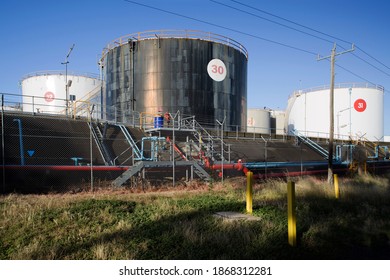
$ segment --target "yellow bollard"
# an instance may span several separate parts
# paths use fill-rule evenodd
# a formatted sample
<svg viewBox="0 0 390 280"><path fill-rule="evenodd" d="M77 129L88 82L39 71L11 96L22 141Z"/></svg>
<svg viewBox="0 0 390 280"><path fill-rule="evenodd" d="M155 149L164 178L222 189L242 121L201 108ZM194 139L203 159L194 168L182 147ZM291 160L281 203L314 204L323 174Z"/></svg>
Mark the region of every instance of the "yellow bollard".
<svg viewBox="0 0 390 280"><path fill-rule="evenodd" d="M338 175L336 174L334 174L334 182L335 194L335 198L338 199L339 199L340 195L339 185L338 180Z"/></svg>
<svg viewBox="0 0 390 280"><path fill-rule="evenodd" d="M287 202L288 214L288 242L291 246L295 247L296 245L296 214L295 207L296 209L295 194L295 183L290 181L289 181L287 185L287 191L288 189L287 198Z"/></svg>
<svg viewBox="0 0 390 280"><path fill-rule="evenodd" d="M249 171L248 171L246 175L247 175L247 179L246 196L246 209L247 213L252 214L253 196L253 186L252 188L253 182L253 172Z"/></svg>

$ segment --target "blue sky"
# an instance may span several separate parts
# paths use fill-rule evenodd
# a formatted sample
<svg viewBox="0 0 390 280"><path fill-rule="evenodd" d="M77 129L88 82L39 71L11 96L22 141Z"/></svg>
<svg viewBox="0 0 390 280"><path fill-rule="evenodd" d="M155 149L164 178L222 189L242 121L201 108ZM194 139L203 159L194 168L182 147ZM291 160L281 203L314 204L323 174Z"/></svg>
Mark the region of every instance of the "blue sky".
<svg viewBox="0 0 390 280"><path fill-rule="evenodd" d="M386 123L390 118L390 70L389 33L390 21L389 13L390 2L385 0L355 1L329 0L325 1L305 0L236 0L240 2L280 17L276 18L228 0L214 0L236 8L233 9L209 0L133 0L140 3L197 19L197 21L152 9L122 0L73 0L61 1L37 0L35 1L11 1L3 2L0 11L0 35L1 41L0 64L0 92L11 93L20 93L19 82L24 75L32 72L44 70L64 70L63 62L70 46L74 43L75 47L69 59L68 71L98 73L97 62L105 45L120 36L141 31L167 29L186 29L207 31L230 37L243 44L249 52L248 71L248 108L265 107L285 109L288 97L294 90L310 88L330 84L330 61L317 61L316 53L322 56L329 56L334 43L337 42L337 52L351 48L350 41L358 47L353 54L345 54L337 57L336 63L349 71L336 66L335 83L368 82L385 86L385 135L390 135L390 129ZM310 36L260 18L263 17L317 36ZM322 32L321 34L280 19L281 17ZM257 16L241 12L236 9L244 10ZM333 35L334 39L323 34Z"/></svg>

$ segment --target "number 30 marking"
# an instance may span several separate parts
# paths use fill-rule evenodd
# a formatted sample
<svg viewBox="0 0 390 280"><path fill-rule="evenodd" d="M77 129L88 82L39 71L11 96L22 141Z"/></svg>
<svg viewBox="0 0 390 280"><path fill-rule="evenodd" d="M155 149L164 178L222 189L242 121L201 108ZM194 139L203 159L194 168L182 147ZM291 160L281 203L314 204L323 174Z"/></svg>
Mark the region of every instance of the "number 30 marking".
<svg viewBox="0 0 390 280"><path fill-rule="evenodd" d="M221 75L224 73L224 68L222 66L212 65L212 71L213 73L217 73Z"/></svg>
<svg viewBox="0 0 390 280"><path fill-rule="evenodd" d="M223 81L226 77L226 67L224 63L224 62L219 59L213 59L208 63L207 68L207 70L209 75L213 80L218 82Z"/></svg>

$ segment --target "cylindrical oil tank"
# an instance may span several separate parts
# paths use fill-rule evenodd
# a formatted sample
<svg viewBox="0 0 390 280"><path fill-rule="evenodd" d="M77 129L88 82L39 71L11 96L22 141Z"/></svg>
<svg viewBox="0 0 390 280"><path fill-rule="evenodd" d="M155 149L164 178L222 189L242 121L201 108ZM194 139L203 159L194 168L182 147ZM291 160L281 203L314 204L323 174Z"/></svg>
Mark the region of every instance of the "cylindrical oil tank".
<svg viewBox="0 0 390 280"><path fill-rule="evenodd" d="M118 121L125 122L129 120L128 116L134 112L149 114L155 114L168 112L175 113L179 111L182 116L188 115L195 116L196 120L201 123L216 126L216 120L222 121L225 117L225 128L230 129L246 125L247 95L247 63L248 55L246 49L236 41L220 35L198 31L186 31L165 30L163 31L151 31L132 34L121 37L108 45L103 52L101 62L103 68L104 80L103 106L106 110L107 119L114 118Z"/></svg>
<svg viewBox="0 0 390 280"><path fill-rule="evenodd" d="M337 139L343 139L379 141L384 139L384 89L382 86L370 84L357 84L341 84L335 85L334 94L334 137ZM287 127L290 134L293 129L297 130L307 136L328 138L330 126L330 91L329 86L316 88L307 90L301 90L293 93L288 100L287 113Z"/></svg>
<svg viewBox="0 0 390 280"><path fill-rule="evenodd" d="M270 110L264 109L249 108L247 114L247 132L252 132L264 134L270 134L271 132L271 115Z"/></svg>
<svg viewBox="0 0 390 280"><path fill-rule="evenodd" d="M270 111L271 115L271 132L278 135L285 135L286 132L285 127L285 111L277 110L272 110Z"/></svg>
<svg viewBox="0 0 390 280"><path fill-rule="evenodd" d="M81 74L72 72L58 71L42 71L26 75L21 82L22 87L23 111L39 113L62 114L70 113L78 102L85 102L93 95L101 90L101 81L96 74Z"/></svg>

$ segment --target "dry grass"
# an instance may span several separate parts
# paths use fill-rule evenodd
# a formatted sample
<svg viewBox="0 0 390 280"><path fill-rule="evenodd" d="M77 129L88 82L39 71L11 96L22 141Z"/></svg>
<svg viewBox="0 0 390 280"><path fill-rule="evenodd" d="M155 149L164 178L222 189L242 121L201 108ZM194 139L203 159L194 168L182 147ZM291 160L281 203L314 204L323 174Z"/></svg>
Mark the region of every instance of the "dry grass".
<svg viewBox="0 0 390 280"><path fill-rule="evenodd" d="M82 192L70 194L28 195L12 194L0 197L0 259L325 259L367 259L390 258L389 238L390 234L390 191L388 178L365 176L353 178L342 178L340 182L341 196L339 200L334 199L334 190L324 181L311 177L296 180L298 248L291 248L287 243L286 202L286 183L283 179L258 182L254 185L254 214L262 219L256 222L229 222L214 218L212 214L217 211L245 211L245 178L226 179L224 183L202 184L195 182L176 186L166 185L160 188L149 187L144 190L111 189L106 188L91 192Z"/></svg>

